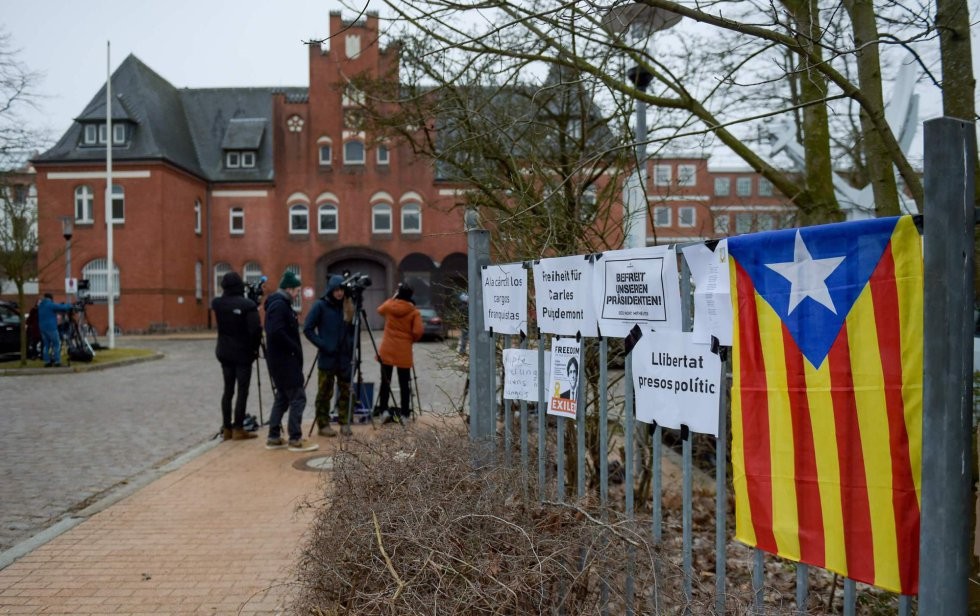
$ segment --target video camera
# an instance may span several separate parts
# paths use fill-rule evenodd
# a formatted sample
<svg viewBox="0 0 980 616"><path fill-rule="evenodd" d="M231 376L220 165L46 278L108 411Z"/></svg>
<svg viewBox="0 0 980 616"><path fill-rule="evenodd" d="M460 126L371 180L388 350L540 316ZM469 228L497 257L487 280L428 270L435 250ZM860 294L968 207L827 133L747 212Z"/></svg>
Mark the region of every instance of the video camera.
<svg viewBox="0 0 980 616"><path fill-rule="evenodd" d="M85 312L85 306L93 304L93 301L91 297L90 282L88 279L81 279L77 281L76 300L72 306L73 311L81 312Z"/></svg>
<svg viewBox="0 0 980 616"><path fill-rule="evenodd" d="M364 289L371 286L372 282L369 276L358 272L348 276L342 281L340 286L343 288L346 296L354 298L360 298Z"/></svg>
<svg viewBox="0 0 980 616"><path fill-rule="evenodd" d="M245 290L245 296L254 302L258 305L261 299L264 294L264 290L263 286L267 280L266 276L262 275L257 282L244 282Z"/></svg>

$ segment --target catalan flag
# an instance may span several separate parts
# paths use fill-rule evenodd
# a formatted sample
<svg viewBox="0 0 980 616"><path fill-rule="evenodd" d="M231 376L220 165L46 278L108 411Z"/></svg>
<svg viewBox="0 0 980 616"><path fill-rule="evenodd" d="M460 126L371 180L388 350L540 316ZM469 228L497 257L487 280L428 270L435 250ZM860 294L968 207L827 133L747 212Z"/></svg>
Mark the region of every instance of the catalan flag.
<svg viewBox="0 0 980 616"><path fill-rule="evenodd" d="M734 323L732 412L732 458L737 540L785 558L825 568L854 579L902 594L917 594L921 489L921 446L923 355L923 269L921 239L910 216L843 223L746 235L728 239Z"/></svg>

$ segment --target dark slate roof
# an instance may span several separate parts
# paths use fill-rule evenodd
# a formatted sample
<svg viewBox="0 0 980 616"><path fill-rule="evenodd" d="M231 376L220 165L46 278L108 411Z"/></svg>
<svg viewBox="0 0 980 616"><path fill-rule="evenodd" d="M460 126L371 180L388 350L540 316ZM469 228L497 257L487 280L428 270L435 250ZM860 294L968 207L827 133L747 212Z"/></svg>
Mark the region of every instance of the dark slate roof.
<svg viewBox="0 0 980 616"><path fill-rule="evenodd" d="M274 94L281 93L288 97L301 98L308 95L308 88L240 88L178 89L133 55L129 55L112 74L112 121L128 122L135 126L128 147L114 147L113 156L115 161L165 160L209 181L271 181L273 177L271 118ZM84 123L104 121L106 92L104 85L54 147L34 159L38 162L95 162L105 160L105 147L80 146ZM223 169L224 149L253 149L257 151L256 167L248 169Z"/></svg>

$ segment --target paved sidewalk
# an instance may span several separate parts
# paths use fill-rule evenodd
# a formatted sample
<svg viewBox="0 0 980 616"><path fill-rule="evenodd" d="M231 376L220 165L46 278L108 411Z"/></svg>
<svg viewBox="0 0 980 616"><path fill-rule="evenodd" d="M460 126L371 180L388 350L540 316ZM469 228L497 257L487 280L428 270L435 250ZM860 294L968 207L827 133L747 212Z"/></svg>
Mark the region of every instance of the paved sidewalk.
<svg viewBox="0 0 980 616"><path fill-rule="evenodd" d="M319 451L303 453L264 449L264 428L255 440L222 442L187 462L176 461L172 470L120 501L100 511L0 570L0 614L280 614L290 594L289 581L314 510L300 506L308 499L315 501L326 487L326 476L305 462L330 456L341 440L313 437L320 445ZM355 438L369 436L371 425L355 425Z"/></svg>

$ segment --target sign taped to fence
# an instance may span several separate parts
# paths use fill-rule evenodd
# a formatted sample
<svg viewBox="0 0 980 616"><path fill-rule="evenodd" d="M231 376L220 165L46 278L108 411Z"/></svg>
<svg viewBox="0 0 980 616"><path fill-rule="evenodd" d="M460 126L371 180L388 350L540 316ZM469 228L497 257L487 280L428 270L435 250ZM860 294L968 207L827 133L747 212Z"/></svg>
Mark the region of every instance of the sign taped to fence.
<svg viewBox="0 0 980 616"><path fill-rule="evenodd" d="M535 297L537 321L541 332L565 336L583 336L596 337L597 331L594 304L592 293L593 263L586 257L580 255L565 257L542 259L534 264Z"/></svg>
<svg viewBox="0 0 980 616"><path fill-rule="evenodd" d="M548 414L574 419L576 417L579 380L581 361L580 353L581 349L580 342L573 338L560 338L552 342L549 378L548 382L550 389L545 396L550 399L548 405Z"/></svg>
<svg viewBox="0 0 980 616"><path fill-rule="evenodd" d="M727 239L723 239L718 242L713 251L704 244L694 244L683 249L683 254L690 268L695 285L694 298L694 321L693 330L696 342L709 344L713 335L724 346L732 346L733 314L731 302Z"/></svg>
<svg viewBox="0 0 980 616"><path fill-rule="evenodd" d="M681 306L675 249L665 246L603 252L594 265L595 287L594 296L599 329L603 335L626 337L634 325L654 327L658 330L681 330Z"/></svg>
<svg viewBox="0 0 980 616"><path fill-rule="evenodd" d="M522 349L503 349L503 359L505 375L504 382L504 398L510 400L522 400L532 402L538 401L538 394L540 379L538 371L538 350ZM544 365L546 371L549 364L551 356L549 351L544 352Z"/></svg>
<svg viewBox="0 0 980 616"><path fill-rule="evenodd" d="M527 271L520 262L511 264L489 265L483 267L482 276L483 305L485 330L497 333L514 335L527 332Z"/></svg>
<svg viewBox="0 0 980 616"><path fill-rule="evenodd" d="M683 424L695 432L717 436L718 428L721 364L719 356L711 351L709 345L696 344L692 332L655 331L645 330L631 353L637 419L646 423L656 422L665 427L677 429Z"/></svg>

